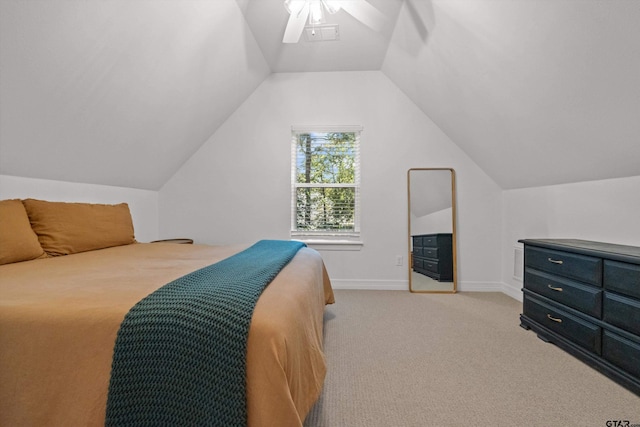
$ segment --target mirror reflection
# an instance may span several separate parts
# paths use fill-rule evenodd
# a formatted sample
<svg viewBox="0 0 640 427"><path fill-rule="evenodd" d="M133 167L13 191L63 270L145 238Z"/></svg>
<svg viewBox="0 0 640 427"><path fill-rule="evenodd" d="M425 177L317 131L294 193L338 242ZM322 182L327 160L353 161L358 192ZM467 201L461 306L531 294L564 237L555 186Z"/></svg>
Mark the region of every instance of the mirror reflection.
<svg viewBox="0 0 640 427"><path fill-rule="evenodd" d="M455 190L455 174L453 169L445 168L416 168L408 170L408 217L409 275L409 288L411 292L456 293L456 287Z"/></svg>

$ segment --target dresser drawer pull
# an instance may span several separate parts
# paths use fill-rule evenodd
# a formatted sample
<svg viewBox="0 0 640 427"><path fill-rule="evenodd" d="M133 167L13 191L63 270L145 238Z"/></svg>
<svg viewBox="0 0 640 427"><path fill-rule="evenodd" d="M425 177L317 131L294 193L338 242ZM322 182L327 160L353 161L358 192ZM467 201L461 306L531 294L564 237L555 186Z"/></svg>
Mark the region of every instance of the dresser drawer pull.
<svg viewBox="0 0 640 427"><path fill-rule="evenodd" d="M562 323L562 319L552 317L550 314L547 314L547 318L553 321L558 323Z"/></svg>
<svg viewBox="0 0 640 427"><path fill-rule="evenodd" d="M550 285L548 285L548 288L553 290L555 291L562 292L563 290L563 288L558 287L554 287Z"/></svg>
<svg viewBox="0 0 640 427"><path fill-rule="evenodd" d="M548 261L555 264L561 264L559 265L563 264L563 261L561 260L555 260L551 258L548 258Z"/></svg>

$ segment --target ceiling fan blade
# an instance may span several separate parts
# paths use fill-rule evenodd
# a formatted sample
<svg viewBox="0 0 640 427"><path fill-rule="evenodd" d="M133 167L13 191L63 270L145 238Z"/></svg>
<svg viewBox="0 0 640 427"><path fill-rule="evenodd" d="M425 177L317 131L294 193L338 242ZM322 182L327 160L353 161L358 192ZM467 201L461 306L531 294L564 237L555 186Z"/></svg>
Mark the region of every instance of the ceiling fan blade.
<svg viewBox="0 0 640 427"><path fill-rule="evenodd" d="M375 31L381 31L387 21L386 16L365 0L349 0L341 3L341 7L348 13Z"/></svg>
<svg viewBox="0 0 640 427"><path fill-rule="evenodd" d="M286 27L283 39L283 43L296 43L298 42L303 31L308 17L310 8L308 2L296 13L291 13Z"/></svg>

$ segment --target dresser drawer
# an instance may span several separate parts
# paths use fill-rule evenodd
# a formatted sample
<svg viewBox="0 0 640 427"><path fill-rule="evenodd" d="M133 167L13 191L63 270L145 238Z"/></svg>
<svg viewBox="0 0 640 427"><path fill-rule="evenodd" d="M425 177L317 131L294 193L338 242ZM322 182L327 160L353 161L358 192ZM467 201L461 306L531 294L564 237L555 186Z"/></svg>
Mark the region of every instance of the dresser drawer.
<svg viewBox="0 0 640 427"><path fill-rule="evenodd" d="M421 246L426 247L450 247L452 244L452 235L444 233L440 234L422 235L421 238Z"/></svg>
<svg viewBox="0 0 640 427"><path fill-rule="evenodd" d="M438 242L438 240L437 235L433 235L431 236L423 236L422 239L422 245L426 247L429 246L433 247L437 246Z"/></svg>
<svg viewBox="0 0 640 427"><path fill-rule="evenodd" d="M523 310L524 315L551 330L567 338L571 341L595 353L600 354L601 350L601 328L598 326L577 317L569 314L562 310L531 298L527 295L524 295Z"/></svg>
<svg viewBox="0 0 640 427"><path fill-rule="evenodd" d="M602 259L578 254L534 247L527 247L525 253L525 266L558 275L578 280L590 284L601 286L602 280Z"/></svg>
<svg viewBox="0 0 640 427"><path fill-rule="evenodd" d="M640 265L608 260L605 260L604 265L603 282L606 289L615 291L615 292L640 299Z"/></svg>
<svg viewBox="0 0 640 427"><path fill-rule="evenodd" d="M422 256L423 256L427 258L438 259L438 248L428 247L424 247L422 250Z"/></svg>
<svg viewBox="0 0 640 427"><path fill-rule="evenodd" d="M439 267L439 262L437 261L432 260L428 259L424 259L422 263L422 268L425 270L430 271L435 273L439 273L440 272Z"/></svg>
<svg viewBox="0 0 640 427"><path fill-rule="evenodd" d="M603 318L606 322L633 333L640 335L640 300L630 298L606 291L604 294L603 311Z"/></svg>
<svg viewBox="0 0 640 427"><path fill-rule="evenodd" d="M416 269L422 269L423 267L423 262L422 258L418 258L414 257L413 260L413 268Z"/></svg>
<svg viewBox="0 0 640 427"><path fill-rule="evenodd" d="M603 350L602 354L605 359L635 376L640 378L640 343L634 342L609 331L605 330L603 334Z"/></svg>
<svg viewBox="0 0 640 427"><path fill-rule="evenodd" d="M596 318L601 318L602 308L602 292L601 288L584 285L578 282L530 269L526 269L524 283L525 288L565 305L569 306Z"/></svg>

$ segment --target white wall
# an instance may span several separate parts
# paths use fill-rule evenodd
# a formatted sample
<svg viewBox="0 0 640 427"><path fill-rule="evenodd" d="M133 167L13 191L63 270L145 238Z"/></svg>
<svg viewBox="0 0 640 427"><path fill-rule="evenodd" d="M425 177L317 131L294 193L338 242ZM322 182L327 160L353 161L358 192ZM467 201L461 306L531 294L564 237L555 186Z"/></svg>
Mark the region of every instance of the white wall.
<svg viewBox="0 0 640 427"><path fill-rule="evenodd" d="M362 238L364 245L360 251L322 251L329 273L336 287L372 287L407 289L407 268L395 266L396 255L407 256L407 193L406 170L412 167L453 167L456 171L457 184L459 247L458 253L460 288L487 289L500 287L500 240L501 190L472 161L381 72L273 73L160 190L160 237L188 237L207 244L249 243L262 238L289 239L290 227L290 130L292 125L354 124L363 126L361 154L362 168Z"/></svg>
<svg viewBox="0 0 640 427"><path fill-rule="evenodd" d="M640 210L640 176L515 190L503 191L503 239L502 248L503 270L503 281L508 287L506 292L515 297L521 299L520 290L522 283L513 279L514 255L514 247L519 239L532 238L570 238L599 241L625 245L640 246L640 222L637 217Z"/></svg>
<svg viewBox="0 0 640 427"><path fill-rule="evenodd" d="M0 200L17 198L21 199L30 198L51 201L78 202L113 204L125 202L129 205L133 221L136 240L145 242L157 239L158 233L158 192L153 191L89 184L83 184L49 180L0 175Z"/></svg>
<svg viewBox="0 0 640 427"><path fill-rule="evenodd" d="M444 233L452 233L452 208L442 210L423 216L417 217L412 214L411 219L411 234L421 234Z"/></svg>

